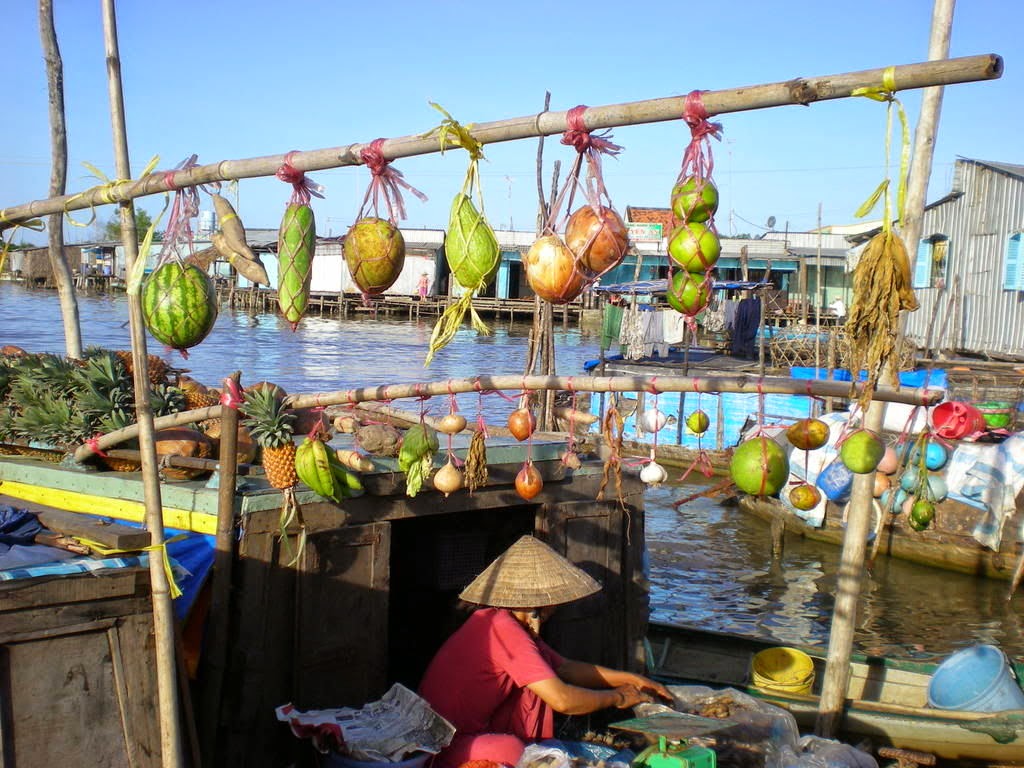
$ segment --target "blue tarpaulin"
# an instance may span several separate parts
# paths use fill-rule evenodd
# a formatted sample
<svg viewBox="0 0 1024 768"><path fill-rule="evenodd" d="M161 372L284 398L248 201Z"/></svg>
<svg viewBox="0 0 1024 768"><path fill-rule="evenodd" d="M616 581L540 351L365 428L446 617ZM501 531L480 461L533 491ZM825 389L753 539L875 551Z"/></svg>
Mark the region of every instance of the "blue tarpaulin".
<svg viewBox="0 0 1024 768"><path fill-rule="evenodd" d="M947 385L947 375L944 369L916 369L899 373L899 381L902 386L913 387L928 387L945 389ZM791 377L799 379L829 379L829 369L825 368L803 367L791 367L790 372ZM850 371L836 368L831 371L831 379L838 381L852 381L852 375ZM858 380L862 381L866 379L866 372L862 371Z"/></svg>

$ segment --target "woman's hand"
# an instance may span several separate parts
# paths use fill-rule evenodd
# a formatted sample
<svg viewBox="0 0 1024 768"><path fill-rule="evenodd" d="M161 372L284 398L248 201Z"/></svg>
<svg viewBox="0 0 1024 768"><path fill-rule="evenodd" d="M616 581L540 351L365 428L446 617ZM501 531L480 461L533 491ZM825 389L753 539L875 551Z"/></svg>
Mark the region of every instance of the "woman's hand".
<svg viewBox="0 0 1024 768"><path fill-rule="evenodd" d="M654 701L656 696L666 702L670 703L674 702L674 698L670 691L662 684L638 674L630 673L625 673L632 679L625 681L625 685L630 685L651 697L647 701Z"/></svg>
<svg viewBox="0 0 1024 768"><path fill-rule="evenodd" d="M618 699L615 705L618 709L628 709L640 703L649 703L654 701L652 695L631 684L625 684L616 687L614 690L618 697Z"/></svg>

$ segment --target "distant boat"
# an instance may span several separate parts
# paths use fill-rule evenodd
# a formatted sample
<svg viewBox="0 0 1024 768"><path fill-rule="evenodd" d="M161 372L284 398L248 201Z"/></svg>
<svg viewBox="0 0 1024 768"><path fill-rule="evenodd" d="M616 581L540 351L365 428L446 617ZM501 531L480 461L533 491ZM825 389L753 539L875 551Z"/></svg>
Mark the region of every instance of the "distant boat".
<svg viewBox="0 0 1024 768"><path fill-rule="evenodd" d="M838 736L851 744L869 742L874 749L885 746L928 753L957 766L994 764L1003 765L1024 765L1024 709L991 713L944 710L927 707L927 688L937 665L855 655L851 662L851 678ZM803 733L814 729L819 696L765 692L748 684L753 655L776 644L763 640L685 627L651 624L648 629L649 672L668 683L709 685L713 687L732 687L791 711ZM813 658L818 682L824 677L825 657L821 649L799 648Z"/></svg>

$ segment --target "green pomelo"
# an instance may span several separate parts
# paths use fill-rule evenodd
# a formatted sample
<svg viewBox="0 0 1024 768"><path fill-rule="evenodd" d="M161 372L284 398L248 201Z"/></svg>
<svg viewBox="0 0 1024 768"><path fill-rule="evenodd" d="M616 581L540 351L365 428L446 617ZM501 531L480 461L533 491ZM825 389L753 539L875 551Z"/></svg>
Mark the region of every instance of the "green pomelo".
<svg viewBox="0 0 1024 768"><path fill-rule="evenodd" d="M217 318L218 308L215 288L208 275L196 266L170 261L159 266L147 278L142 289L142 311L145 324L152 336L162 343L174 349L183 350L197 345L210 333Z"/></svg>
<svg viewBox="0 0 1024 768"><path fill-rule="evenodd" d="M691 175L672 189L671 204L674 216L680 221L689 222L702 222L714 215L718 208L719 198L717 187L708 179L699 179Z"/></svg>
<svg viewBox="0 0 1024 768"><path fill-rule="evenodd" d="M702 223L685 223L672 230L668 246L668 254L680 268L689 272L702 273L714 267L720 257L721 247L719 238L715 231Z"/></svg>
<svg viewBox="0 0 1024 768"><path fill-rule="evenodd" d="M670 306L682 314L693 316L700 312L708 303L710 291L704 280L704 275L680 271L675 273L670 282L666 298Z"/></svg>
<svg viewBox="0 0 1024 768"><path fill-rule="evenodd" d="M850 434L842 443L839 453L843 463L852 473L863 474L874 472L883 458L885 451L885 445L879 437L869 430L861 429Z"/></svg>
<svg viewBox="0 0 1024 768"><path fill-rule="evenodd" d="M403 236L397 227L389 221L373 217L367 217L357 221L349 230L343 245L347 265L354 282L364 293L372 295L381 293L391 286L399 276L403 268L406 250Z"/></svg>
<svg viewBox="0 0 1024 768"><path fill-rule="evenodd" d="M776 495L784 486L789 476L789 462L786 453L779 445L769 438L761 436L746 441L735 449L730 465L730 476L740 490L753 495Z"/></svg>

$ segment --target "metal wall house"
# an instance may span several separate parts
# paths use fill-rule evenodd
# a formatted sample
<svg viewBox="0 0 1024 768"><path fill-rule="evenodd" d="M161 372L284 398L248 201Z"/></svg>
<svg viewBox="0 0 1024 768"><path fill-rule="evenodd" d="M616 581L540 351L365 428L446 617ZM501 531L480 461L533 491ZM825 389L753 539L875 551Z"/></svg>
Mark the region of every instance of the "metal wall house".
<svg viewBox="0 0 1024 768"><path fill-rule="evenodd" d="M1024 247L1020 246L1024 227L1024 166L959 158L956 163L951 193L925 208L920 243L907 247L914 255L913 285L921 308L907 315L906 338L920 347L1012 358L1024 357Z"/></svg>

